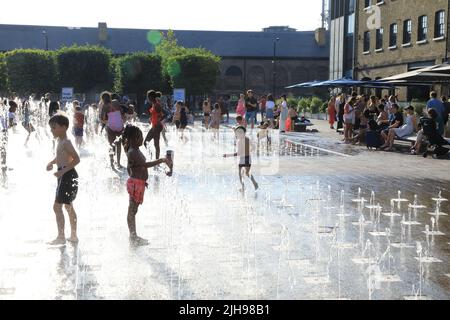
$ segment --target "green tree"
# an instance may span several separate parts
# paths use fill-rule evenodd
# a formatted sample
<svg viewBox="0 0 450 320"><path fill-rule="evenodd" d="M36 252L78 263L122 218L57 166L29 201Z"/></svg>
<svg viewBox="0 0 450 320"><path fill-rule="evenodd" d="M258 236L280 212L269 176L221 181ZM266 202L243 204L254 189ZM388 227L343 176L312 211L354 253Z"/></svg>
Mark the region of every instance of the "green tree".
<svg viewBox="0 0 450 320"><path fill-rule="evenodd" d="M189 49L183 54L178 55L168 58L167 72L170 76L173 87L185 88L187 93L190 95L200 95L209 93L214 89L219 72L220 58L205 50L201 49Z"/></svg>
<svg viewBox="0 0 450 320"><path fill-rule="evenodd" d="M5 55L1 53L0 54L0 94L6 94L8 91L8 79L6 63Z"/></svg>
<svg viewBox="0 0 450 320"><path fill-rule="evenodd" d="M210 92L214 89L217 77L219 73L220 58L204 48L186 48L179 45L174 32L170 29L165 36L161 32L161 41L156 46L155 53L161 57L163 84L163 90L170 90L174 87L185 88L188 95L202 95Z"/></svg>
<svg viewBox="0 0 450 320"><path fill-rule="evenodd" d="M310 110L311 99L307 98L301 98L298 103L300 112L309 112Z"/></svg>
<svg viewBox="0 0 450 320"><path fill-rule="evenodd" d="M160 33L161 37L161 41L156 45L155 49L155 53L161 58L163 73L167 74L169 61L170 58L179 55L186 53L187 49L181 46L179 46L173 30L169 30L166 35Z"/></svg>
<svg viewBox="0 0 450 320"><path fill-rule="evenodd" d="M169 94L173 87L172 84L172 80L169 74L169 58L186 53L186 48L179 46L173 30L169 30L165 36L161 31L160 36L160 41L155 47L155 54L161 58L162 73L163 81L163 86L162 91Z"/></svg>
<svg viewBox="0 0 450 320"><path fill-rule="evenodd" d="M161 58L155 55L142 52L139 52L118 58L116 64L116 73L115 88L117 92L122 92L128 94L136 94L138 106L142 105L146 91L150 89L155 89L160 90L163 84L163 78L161 72Z"/></svg>
<svg viewBox="0 0 450 320"><path fill-rule="evenodd" d="M310 109L312 114L316 114L320 112L320 108L322 107L323 103L323 102L320 98L314 97L311 100Z"/></svg>
<svg viewBox="0 0 450 320"><path fill-rule="evenodd" d="M113 86L114 78L112 54L110 50L99 46L91 46L81 46L63 47L56 52L56 58L59 76L59 84L63 87L73 87L75 91L79 93L92 92L97 92L105 90L110 90Z"/></svg>
<svg viewBox="0 0 450 320"><path fill-rule="evenodd" d="M41 50L29 49L20 49L8 52L5 55L6 61L6 66L8 78L9 88L12 92L22 95L33 93L41 94L50 91L56 90L57 79L57 75L54 52Z"/></svg>
<svg viewBox="0 0 450 320"><path fill-rule="evenodd" d="M287 97L287 102L288 106L293 106L295 110L296 109L297 109L299 101L300 100L296 98L291 94L290 93Z"/></svg>

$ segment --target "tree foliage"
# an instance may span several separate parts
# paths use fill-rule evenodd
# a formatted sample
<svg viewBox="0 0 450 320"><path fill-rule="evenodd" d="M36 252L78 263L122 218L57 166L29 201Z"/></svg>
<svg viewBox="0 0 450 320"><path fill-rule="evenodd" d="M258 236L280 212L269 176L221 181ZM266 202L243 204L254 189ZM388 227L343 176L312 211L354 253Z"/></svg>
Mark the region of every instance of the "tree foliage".
<svg viewBox="0 0 450 320"><path fill-rule="evenodd" d="M170 80L171 87L185 88L188 95L199 95L209 93L214 89L219 72L220 58L203 48L186 48L179 45L173 31L168 31L167 35L162 35L162 39L155 51L157 55L161 57L162 65L162 76Z"/></svg>
<svg viewBox="0 0 450 320"><path fill-rule="evenodd" d="M217 77L219 73L219 66L220 60L213 56L201 54L203 55L190 51L182 55L178 55L170 58L168 65L168 72L172 81L172 86L179 88L185 88L190 95L199 95L211 92L215 86Z"/></svg>
<svg viewBox="0 0 450 320"><path fill-rule="evenodd" d="M105 48L98 46L81 46L63 47L56 52L56 58L59 75L59 83L61 87L73 87L76 92L87 92L94 91L98 92L111 89L114 81L114 74L111 51Z"/></svg>
<svg viewBox="0 0 450 320"><path fill-rule="evenodd" d="M161 58L157 56L143 52L138 52L121 57L117 59L116 71L115 90L118 92L129 93L133 93L139 96L143 95L148 89L160 89L162 85Z"/></svg>
<svg viewBox="0 0 450 320"><path fill-rule="evenodd" d="M21 95L33 93L43 93L48 91L52 91L56 89L56 83L57 75L54 52L41 50L29 49L18 49L6 53L5 57L9 88L11 91Z"/></svg>
<svg viewBox="0 0 450 320"><path fill-rule="evenodd" d="M0 54L0 94L4 93L3 94L8 92L8 77L7 72L5 55L1 53Z"/></svg>

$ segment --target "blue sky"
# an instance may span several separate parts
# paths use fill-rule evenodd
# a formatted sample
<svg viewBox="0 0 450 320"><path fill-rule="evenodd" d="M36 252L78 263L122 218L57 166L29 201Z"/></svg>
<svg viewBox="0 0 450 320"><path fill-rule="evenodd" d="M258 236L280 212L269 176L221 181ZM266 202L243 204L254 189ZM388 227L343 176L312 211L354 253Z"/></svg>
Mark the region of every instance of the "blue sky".
<svg viewBox="0 0 450 320"><path fill-rule="evenodd" d="M321 0L279 0L275 1L259 0L228 0L224 1L204 0L167 0L163 1L131 0L120 1L116 0L74 0L70 1L64 0L2 0L2 16L0 23L5 24L47 25L58 26L85 27L95 27L100 22L106 22L109 27L118 28L202 30L259 31L265 27L273 25L288 25L299 30L312 30L320 26Z"/></svg>

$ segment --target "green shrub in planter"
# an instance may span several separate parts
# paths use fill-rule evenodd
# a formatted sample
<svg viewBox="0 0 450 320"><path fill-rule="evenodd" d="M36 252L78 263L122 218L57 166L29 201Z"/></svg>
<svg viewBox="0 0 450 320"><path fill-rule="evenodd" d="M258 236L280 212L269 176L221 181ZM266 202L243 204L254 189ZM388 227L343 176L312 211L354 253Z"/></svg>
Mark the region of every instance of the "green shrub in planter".
<svg viewBox="0 0 450 320"><path fill-rule="evenodd" d="M319 113L320 110L323 103L324 102L320 99L316 97L313 97L311 101L311 107L310 105L311 113L313 114L315 114Z"/></svg>
<svg viewBox="0 0 450 320"><path fill-rule="evenodd" d="M301 112L308 112L310 111L310 107L311 101L309 98L301 98L298 104Z"/></svg>
<svg viewBox="0 0 450 320"><path fill-rule="evenodd" d="M413 99L411 103L412 106L413 104L414 109L416 114L420 117L424 116L426 111L426 102L418 100L419 99Z"/></svg>
<svg viewBox="0 0 450 320"><path fill-rule="evenodd" d="M299 102L297 98L295 98L291 93L287 98L287 103L289 107L292 106L296 107L298 106L298 102Z"/></svg>

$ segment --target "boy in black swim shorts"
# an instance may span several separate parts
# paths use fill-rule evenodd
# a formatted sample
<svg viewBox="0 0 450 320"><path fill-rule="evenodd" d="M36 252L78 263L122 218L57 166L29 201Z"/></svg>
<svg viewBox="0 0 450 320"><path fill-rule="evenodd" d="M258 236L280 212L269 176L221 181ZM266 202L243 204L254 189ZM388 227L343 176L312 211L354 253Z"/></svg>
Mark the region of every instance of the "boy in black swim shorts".
<svg viewBox="0 0 450 320"><path fill-rule="evenodd" d="M71 227L71 236L67 240L73 243L78 243L77 232L77 216L73 206L73 201L75 200L78 190L78 175L74 167L80 163L80 158L71 142L67 137L67 130L69 126L69 119L65 116L61 114L57 114L48 121L53 135L57 140L56 158L47 165L47 171L53 170L53 165L57 164L58 171L53 174L58 180L55 200L53 208L55 213L58 231L58 235L56 239L50 242L51 245L60 245L66 242L64 226L65 225L64 216L62 208L64 206L68 213Z"/></svg>
<svg viewBox="0 0 450 320"><path fill-rule="evenodd" d="M250 144L250 139L246 135L246 130L244 126L239 126L234 129L237 142L236 141L237 148L237 152L233 154L224 154L223 156L224 158L231 157L239 157L239 167L238 165L240 183L242 187L240 191L244 191L245 188L242 174L243 168L245 171L245 175L250 179L253 184L256 192L259 186L255 179L253 175L250 174L251 167Z"/></svg>

